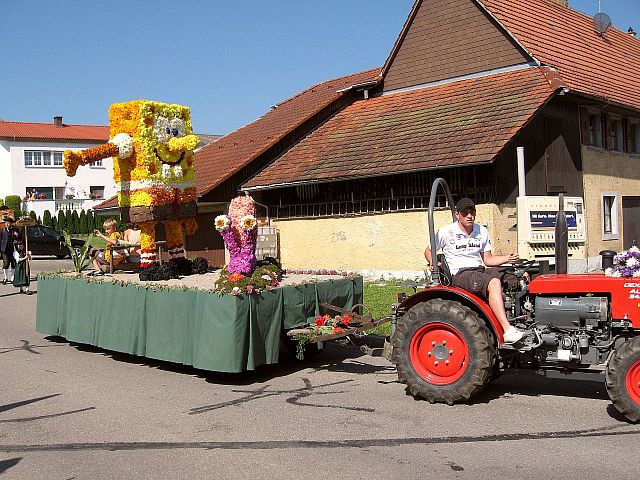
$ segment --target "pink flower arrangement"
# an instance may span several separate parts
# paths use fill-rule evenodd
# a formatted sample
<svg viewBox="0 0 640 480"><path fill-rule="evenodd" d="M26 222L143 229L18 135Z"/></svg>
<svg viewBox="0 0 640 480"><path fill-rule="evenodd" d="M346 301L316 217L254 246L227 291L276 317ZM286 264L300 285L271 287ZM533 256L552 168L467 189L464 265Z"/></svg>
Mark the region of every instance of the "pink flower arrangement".
<svg viewBox="0 0 640 480"><path fill-rule="evenodd" d="M223 215L216 217L215 222L215 228L219 231L230 254L230 260L226 270L230 274L238 273L249 275L254 271L256 264L255 252L257 241L257 222L255 216L255 202L251 196L238 196L230 202L228 217Z"/></svg>

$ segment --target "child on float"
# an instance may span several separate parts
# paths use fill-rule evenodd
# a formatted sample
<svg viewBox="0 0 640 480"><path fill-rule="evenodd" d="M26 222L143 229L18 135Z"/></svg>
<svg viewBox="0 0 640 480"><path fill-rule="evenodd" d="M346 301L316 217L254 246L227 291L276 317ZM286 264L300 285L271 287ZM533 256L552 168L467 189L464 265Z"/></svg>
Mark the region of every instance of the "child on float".
<svg viewBox="0 0 640 480"><path fill-rule="evenodd" d="M89 273L89 275L104 275L104 271L102 267L105 267L109 265L112 255L113 257L113 264L116 265L120 263L124 260L124 255L123 251L113 250L99 250L96 254L93 260L94 272ZM114 219L108 219L102 224L106 234L102 234L99 230L95 230L95 235L100 237L106 241L110 246L118 246L122 240L122 235L117 230L117 221Z"/></svg>
<svg viewBox="0 0 640 480"><path fill-rule="evenodd" d="M127 228L123 233L123 244L126 246L133 246L126 251L126 261L132 263L140 263L141 259L141 250L140 246L141 240L141 230L137 227L135 223L128 223Z"/></svg>
<svg viewBox="0 0 640 480"><path fill-rule="evenodd" d="M19 287L21 294L31 295L30 286L30 273L31 251L25 251L25 242L20 240L15 243L15 247L13 255L16 263L12 282L14 287Z"/></svg>

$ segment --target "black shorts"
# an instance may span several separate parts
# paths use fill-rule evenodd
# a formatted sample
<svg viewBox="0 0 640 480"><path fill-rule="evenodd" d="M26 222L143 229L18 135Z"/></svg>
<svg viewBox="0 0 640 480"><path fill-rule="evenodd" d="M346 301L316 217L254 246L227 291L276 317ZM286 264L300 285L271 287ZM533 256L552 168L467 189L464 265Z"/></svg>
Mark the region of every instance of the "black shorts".
<svg viewBox="0 0 640 480"><path fill-rule="evenodd" d="M464 289L472 293L486 298L488 285L492 279L497 278L502 282L506 281L512 283L513 279L504 277L513 277L517 283L516 277L512 274L497 268L485 267L477 267L473 268L465 268L460 270L452 279L452 286Z"/></svg>
<svg viewBox="0 0 640 480"><path fill-rule="evenodd" d="M4 252L0 255L2 255L3 267L3 269L8 269L11 265L11 268L15 269L16 267L16 262L14 257L13 256L13 252Z"/></svg>

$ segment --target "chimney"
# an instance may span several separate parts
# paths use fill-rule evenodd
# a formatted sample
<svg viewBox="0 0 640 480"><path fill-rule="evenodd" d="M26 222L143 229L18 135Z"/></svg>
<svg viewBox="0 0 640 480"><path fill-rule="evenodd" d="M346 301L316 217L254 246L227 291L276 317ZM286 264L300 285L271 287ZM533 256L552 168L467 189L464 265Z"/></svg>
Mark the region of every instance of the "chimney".
<svg viewBox="0 0 640 480"><path fill-rule="evenodd" d="M636 33L637 34L632 27L629 27L627 33L628 31L628 34L634 37L636 37Z"/></svg>
<svg viewBox="0 0 640 480"><path fill-rule="evenodd" d="M551 2L565 7L569 7L569 1L567 0L550 0Z"/></svg>
<svg viewBox="0 0 640 480"><path fill-rule="evenodd" d="M54 116L54 125L57 127L63 127L63 125L62 121L63 117L61 116Z"/></svg>

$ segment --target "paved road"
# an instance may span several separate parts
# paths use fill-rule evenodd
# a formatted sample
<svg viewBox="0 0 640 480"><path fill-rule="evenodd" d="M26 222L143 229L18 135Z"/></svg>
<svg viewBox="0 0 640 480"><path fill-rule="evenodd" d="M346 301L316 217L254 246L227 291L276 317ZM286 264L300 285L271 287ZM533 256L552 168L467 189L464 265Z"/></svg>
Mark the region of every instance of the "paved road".
<svg viewBox="0 0 640 480"><path fill-rule="evenodd" d="M12 286L0 287L0 478L35 479L278 478L423 478L595 478L636 479L640 476L637 453L640 437L640 426L622 422L609 402L602 382L541 379L522 372L495 380L472 404L451 407L413 400L396 380L395 371L384 359L362 356L356 348L333 346L314 362L302 366L289 360L242 375L212 374L190 368L123 355L44 337L34 331L37 296L16 295ZM34 271L56 270L69 261L34 260Z"/></svg>

